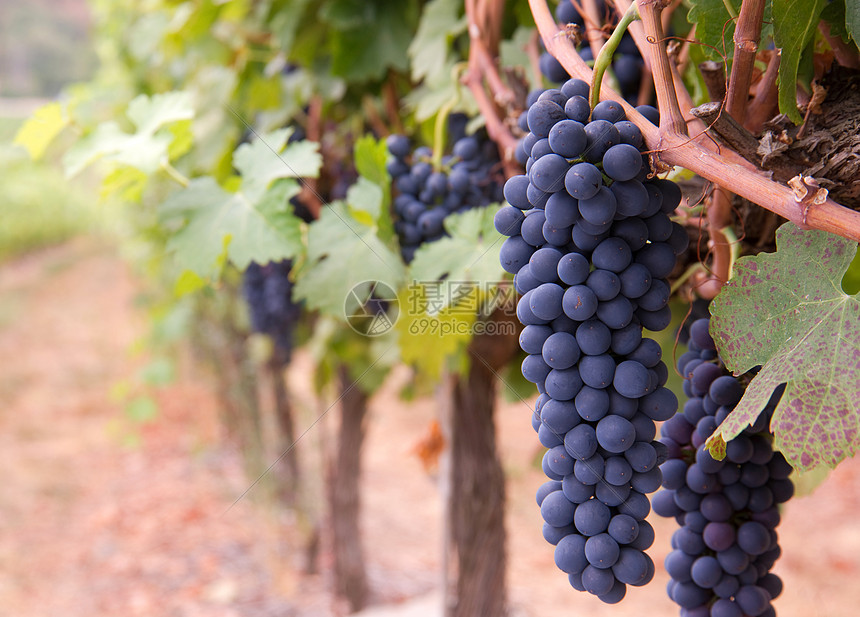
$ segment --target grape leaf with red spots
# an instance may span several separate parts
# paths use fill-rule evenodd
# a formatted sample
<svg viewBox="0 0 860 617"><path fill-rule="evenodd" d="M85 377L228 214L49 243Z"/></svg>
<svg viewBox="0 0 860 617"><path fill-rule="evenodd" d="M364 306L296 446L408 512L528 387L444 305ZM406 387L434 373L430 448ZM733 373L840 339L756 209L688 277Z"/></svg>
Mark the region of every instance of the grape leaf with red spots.
<svg viewBox="0 0 860 617"><path fill-rule="evenodd" d="M706 443L714 455L725 451L725 442L735 437L756 419L779 384L788 383L785 392L772 418L771 429L775 436L775 445L796 469L807 470L824 464L833 467L856 451L860 442L860 295L846 296L841 287L841 281L857 250L855 242L821 231L804 231L787 222L777 232L777 252L738 259L734 275L711 305L711 332L725 365L737 376L761 365L761 370L751 381L741 401Z"/></svg>

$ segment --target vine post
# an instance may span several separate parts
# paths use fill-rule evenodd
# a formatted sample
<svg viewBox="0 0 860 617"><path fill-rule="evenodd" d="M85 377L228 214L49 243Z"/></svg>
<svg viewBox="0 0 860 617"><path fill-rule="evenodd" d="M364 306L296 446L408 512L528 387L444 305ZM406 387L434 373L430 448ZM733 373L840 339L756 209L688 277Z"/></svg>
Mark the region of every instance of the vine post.
<svg viewBox="0 0 860 617"><path fill-rule="evenodd" d="M340 414L334 451L328 466L327 494L331 526L334 562L334 584L336 592L346 600L352 612L358 612L367 605L369 592L364 551L361 540L360 523L361 502L359 492L361 472L361 453L366 431L368 397L351 377L347 366L343 365L338 368L338 383L340 395L339 408Z"/></svg>

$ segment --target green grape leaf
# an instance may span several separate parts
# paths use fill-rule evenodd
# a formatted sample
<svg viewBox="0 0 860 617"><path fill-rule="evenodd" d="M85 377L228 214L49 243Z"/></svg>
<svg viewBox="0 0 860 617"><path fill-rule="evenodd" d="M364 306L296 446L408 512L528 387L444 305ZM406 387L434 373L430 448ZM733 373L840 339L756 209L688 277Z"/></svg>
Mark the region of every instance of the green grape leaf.
<svg viewBox="0 0 860 617"><path fill-rule="evenodd" d="M329 35L333 74L354 81L383 78L389 67L404 72L408 67L407 51L418 19L417 3L413 0L380 0L361 2L354 0L332 0L325 4L320 15L331 27Z"/></svg>
<svg viewBox="0 0 860 617"><path fill-rule="evenodd" d="M828 23L831 35L839 37L844 42L849 43L850 37L847 27L846 5L844 0L836 0L826 4L821 13L821 19ZM856 5L860 8L860 2Z"/></svg>
<svg viewBox="0 0 860 617"><path fill-rule="evenodd" d="M856 42L860 41L860 1L856 0L845 0L845 26L851 38Z"/></svg>
<svg viewBox="0 0 860 617"><path fill-rule="evenodd" d="M842 284L843 289L847 294L852 295L858 293L860 290L860 253L859 251L851 263L843 279Z"/></svg>
<svg viewBox="0 0 860 617"><path fill-rule="evenodd" d="M356 143L354 156L356 169L360 175L381 187L388 187L390 183L389 175L386 169L386 164L389 157L385 140L375 140L371 135L361 137Z"/></svg>
<svg viewBox="0 0 860 617"><path fill-rule="evenodd" d="M150 12L140 13L138 17L126 31L125 41L130 55L136 62L145 66L159 53L159 47L168 32L171 18L170 14L166 10L159 11L155 10Z"/></svg>
<svg viewBox="0 0 860 617"><path fill-rule="evenodd" d="M406 363L417 368L420 374L436 379L440 377L452 357L465 350L472 337L478 311L471 305L476 298L474 290L455 307L446 301L447 308L441 309L436 305L440 299L445 300L447 289L444 285L411 283L399 294L400 316L394 327L398 334L401 358Z"/></svg>
<svg viewBox="0 0 860 617"><path fill-rule="evenodd" d="M252 202L256 202L275 179L282 178L316 177L322 164L322 158L318 151L319 144L309 141L300 141L292 143L284 150L293 129L285 128L261 135L250 143L241 145L234 154L234 165L241 175L242 181L240 191Z"/></svg>
<svg viewBox="0 0 860 617"><path fill-rule="evenodd" d="M378 185L363 177L359 177L356 183L349 188L347 194L347 201L352 215L361 225L372 226L382 213L383 199L383 194L382 190Z"/></svg>
<svg viewBox="0 0 860 617"><path fill-rule="evenodd" d="M135 168L147 174L152 174L167 160L171 145L176 140L188 141L187 131L170 131L171 124L189 120L194 116L190 93L179 91L149 96L140 95L129 103L126 114L136 129L134 133L125 133L116 122L111 121L100 124L94 131L77 142L65 155L63 161L67 176L73 177L97 160L102 158Z"/></svg>
<svg viewBox="0 0 860 617"><path fill-rule="evenodd" d="M140 203L147 180L146 174L136 168L125 166L118 166L103 178L100 189L100 200L107 201L114 197L118 197L122 201L128 203Z"/></svg>
<svg viewBox="0 0 860 617"><path fill-rule="evenodd" d="M310 0L294 0L291 2L282 4L276 12L272 15L270 25L272 32L277 36L279 49L287 50L292 48L302 24L302 17L307 7L311 4Z"/></svg>
<svg viewBox="0 0 860 617"><path fill-rule="evenodd" d="M707 57L712 60L722 60L724 56L729 59L733 54L733 36L735 28L735 24L727 9L723 0L690 0L690 9L688 15L688 21L696 26L696 38L703 43L702 49ZM740 7L740 2L736 0L726 0L733 8L736 16Z"/></svg>
<svg viewBox="0 0 860 617"><path fill-rule="evenodd" d="M390 210L390 177L386 168L386 164L389 157L385 140L376 140L370 136L364 136L357 141L354 152L356 169L361 176L358 183L370 182L377 187L380 192L380 200L377 214L375 206L371 215L374 219L378 229L377 234L382 241L388 244L392 244L395 235ZM348 196L348 201L351 207L364 207L360 205L367 199L372 199L370 187L364 187L364 194Z"/></svg>
<svg viewBox="0 0 860 617"><path fill-rule="evenodd" d="M800 124L802 119L797 106L797 85L798 71L803 52L814 36L826 0L773 0L773 17L774 43L781 52L779 71L779 111L785 114L796 124Z"/></svg>
<svg viewBox="0 0 860 617"><path fill-rule="evenodd" d="M726 366L738 375L761 365L761 369L749 384L742 400L706 443L715 454L756 419L768 402L775 388L786 382L786 390L770 421L776 446L796 469L805 470L825 464L832 467L856 451L860 440L860 295L849 296L842 291L840 283L857 250L855 242L821 231L804 231L787 222L777 232L777 252L738 259L734 275L711 305L711 332Z"/></svg>
<svg viewBox="0 0 860 617"><path fill-rule="evenodd" d="M355 286L366 281L379 281L394 289L398 289L405 275L403 263L399 255L390 249L378 236L375 221L367 224L354 218L350 209L342 202L336 202L322 209L320 218L309 226L306 261L298 271L295 292L297 298L305 300L309 308L340 319L345 319L344 308L348 293Z"/></svg>
<svg viewBox="0 0 860 617"><path fill-rule="evenodd" d="M530 66L530 62L526 50L535 31L534 27L518 26L510 38L500 42L499 57L500 67L507 69L520 69L523 73L530 80L529 84L531 88L536 88L542 85L538 83L531 83L534 76Z"/></svg>
<svg viewBox="0 0 860 617"><path fill-rule="evenodd" d="M498 206L491 205L486 207L472 209L446 217L445 226L449 236L424 245L417 251L411 264L409 274L411 280L427 284L445 279L447 290L445 297L430 313L439 311L457 303L457 298L466 297L471 290L477 290L479 298L492 294L494 289L504 276L498 257L498 251L504 238L495 229L493 219Z"/></svg>
<svg viewBox="0 0 860 617"><path fill-rule="evenodd" d="M49 145L64 128L70 124L70 118L59 103L53 102L40 108L28 119L24 123L18 131L14 139L14 144L23 146L28 152L32 159L37 160L41 158Z"/></svg>
<svg viewBox="0 0 860 617"><path fill-rule="evenodd" d="M301 141L286 145L292 129L282 129L262 136L250 143L239 147L234 154L234 165L241 174L237 192L231 192L222 187L211 177L193 179L188 187L171 195L159 208L161 219L181 227L168 241L168 249L174 252L180 266L204 278L214 275L225 257L243 271L251 261L262 263L274 260L293 258L301 253L304 224L294 213L288 200L300 192L298 184L293 178L301 176L316 176L322 163L316 142Z"/></svg>
<svg viewBox="0 0 860 617"><path fill-rule="evenodd" d="M136 97L128 104L126 115L136 128L138 133L147 134L153 134L162 127L171 123L193 118L193 110L190 93L181 91L159 94L149 97L142 95Z"/></svg>
<svg viewBox="0 0 860 617"><path fill-rule="evenodd" d="M434 76L440 71L445 70L446 64L443 60L447 58L452 40L467 30L467 21L465 16L460 16L463 4L460 0L434 0L425 5L417 31L408 51L412 64L411 68L413 81L419 82L425 78Z"/></svg>
<svg viewBox="0 0 860 617"><path fill-rule="evenodd" d="M477 330L479 317L487 317L499 306L512 304L507 302L502 289L510 290L509 286L499 286L504 274L498 260L498 248L503 238L495 229L493 221L497 206L491 205L484 208L473 209L447 217L444 223L449 236L422 246L416 253L409 270L410 283L401 296L401 317L395 327L400 334L400 349L404 361L415 366L423 373L437 377L465 348Z"/></svg>
<svg viewBox="0 0 860 617"><path fill-rule="evenodd" d="M189 186L171 195L159 208L163 222L168 223L172 219L186 220L186 224L171 236L167 244L168 251L173 252L180 266L204 278L216 276L224 256L242 271L253 261L260 263L296 257L301 252L303 223L293 212L288 200L300 192L295 180L280 180L253 202L243 191L232 193L224 189L211 177L193 179Z"/></svg>
<svg viewBox="0 0 860 617"><path fill-rule="evenodd" d="M427 79L419 86L411 90L404 98L405 103L413 112L417 121L423 122L436 115L439 110L453 99L460 96L457 92L464 92L453 78L441 73L433 79ZM449 75L453 72L454 61L448 65Z"/></svg>

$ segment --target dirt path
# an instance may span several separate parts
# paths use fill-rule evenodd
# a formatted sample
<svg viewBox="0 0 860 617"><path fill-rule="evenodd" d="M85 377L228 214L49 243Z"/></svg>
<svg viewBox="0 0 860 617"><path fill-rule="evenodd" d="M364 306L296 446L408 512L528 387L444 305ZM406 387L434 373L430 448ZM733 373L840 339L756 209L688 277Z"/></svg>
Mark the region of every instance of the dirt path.
<svg viewBox="0 0 860 617"><path fill-rule="evenodd" d="M216 404L206 379L187 374L160 393L161 416L142 431L140 447L123 447L117 406L109 395L115 383L132 375L142 362L127 351L146 326L133 308L137 287L122 263L110 250L83 240L0 267L0 464L6 473L0 495L0 614L19 617L184 616L270 616L327 617L338 613L328 593L325 575L301 576L296 569L302 557L290 515L274 516L247 498L223 514L249 483L237 454L221 444ZM438 596L441 505L434 477L427 475L410 450L436 412L431 399L405 406L395 398L406 376L398 371L372 403L362 491L365 515L362 524L375 603L391 605L426 596L408 615L433 617ZM622 604L611 607L572 591L552 563L552 552L540 535L540 516L532 497L543 476L532 464L537 449L525 404L505 404L499 412L501 446L508 475L509 580L515 616L669 617L679 614L665 595L666 576L661 567L653 584L631 592ZM784 555L776 570L785 577L786 591L776 604L781 617L854 617L860 604L860 586L853 584L860 569L860 474L855 460L843 465L815 495L791 501L780 529ZM310 362L300 353L289 377L298 408L300 434L326 407L309 394ZM659 564L667 551L673 525L657 519L658 541L651 553ZM324 432L310 432L304 447L317 447ZM325 573L330 560L324 547L319 568ZM322 431L335 418L331 415L314 431ZM396 617L389 607L375 614Z"/></svg>
<svg viewBox="0 0 860 617"><path fill-rule="evenodd" d="M288 604L273 588L249 517L222 517L227 505L245 481L237 456L217 447L214 400L205 386L182 381L161 393L161 418L143 431L140 448L123 448L117 427L118 409L108 396L115 383L131 375L139 363L129 355L129 347L145 330L132 307L136 288L122 263L109 251L85 241L47 251L4 267L0 275L0 465L6 471L0 498L0 614L24 616L177 615L284 615Z"/></svg>

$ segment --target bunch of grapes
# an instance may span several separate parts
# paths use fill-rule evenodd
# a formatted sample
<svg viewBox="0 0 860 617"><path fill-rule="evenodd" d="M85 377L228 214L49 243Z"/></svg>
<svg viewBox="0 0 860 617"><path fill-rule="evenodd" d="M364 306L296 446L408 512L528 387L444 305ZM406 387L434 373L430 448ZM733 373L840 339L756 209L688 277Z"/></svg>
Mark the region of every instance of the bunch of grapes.
<svg viewBox="0 0 860 617"><path fill-rule="evenodd" d="M644 61L633 39L628 32L624 34L613 57L612 70L617 80L620 91L623 97L632 103L638 96L644 68ZM556 83L562 83L570 77L562 65L548 52L544 51L539 58L539 67L543 75L550 81ZM555 12L556 20L563 26L574 23L584 29L584 20L570 0L560 0ZM578 52L582 59L587 62L594 60L592 49L586 41L579 47ZM598 1L598 10L600 14L610 14L604 3Z"/></svg>
<svg viewBox="0 0 860 617"><path fill-rule="evenodd" d="M550 480L537 491L546 540L555 545L555 560L574 588L590 592L609 604L622 600L628 585L643 585L653 578L654 564L644 552L654 541L654 531L645 519L651 510L647 495L659 488L663 479L659 466L667 448L655 440L656 423L674 416L679 401L664 385L669 375L658 343L643 336L643 328L659 331L670 325L668 277L689 241L685 230L668 218L682 199L680 190L671 181L648 179L649 167L642 156L642 135L617 102L603 101L590 111L587 83L570 79L559 89L544 90L527 112L529 133L524 140L527 174L510 178L503 189L509 205L498 211L494 224L507 237L499 256L505 270L516 275L513 282L520 295L516 313L524 326L519 342L527 355L522 366L523 375L540 391L532 423L547 451L542 465Z"/></svg>
<svg viewBox="0 0 860 617"><path fill-rule="evenodd" d="M532 164L528 160L537 158L534 154L541 155L547 148L546 144L540 147L532 154L532 150L538 139L530 130L528 119L529 111L543 94L546 90L535 90L529 93L526 103L528 109L519 115L518 122L518 127L527 134L519 142L514 154L517 161L526 166ZM577 90L573 90L569 84L575 83L584 84L582 80L569 80L559 89L552 89L548 91L566 91L574 93L566 99L564 111L566 117L582 124L587 124L590 117L591 112L588 102L588 88L579 86ZM618 122L615 128L620 132L629 133L626 141L640 149L643 142L641 134L635 126L627 120L622 110L620 114L615 111L606 114L607 121L614 123ZM640 105L635 109L655 126L659 125L659 111L651 105ZM602 109L622 109L615 102L607 101ZM612 120L617 117L623 120Z"/></svg>
<svg viewBox="0 0 860 617"><path fill-rule="evenodd" d="M393 157L388 163L387 168L398 194L393 203L395 218L394 224L400 243L402 257L408 264L413 259L415 252L422 244L432 242L445 236L444 220L450 214L502 201L503 174L496 145L482 133L471 136L461 136L455 141L452 154L442 157L440 169L434 169L431 149L422 146L412 151L409 139L402 135L391 135L387 141L388 149Z"/></svg>
<svg viewBox="0 0 860 617"><path fill-rule="evenodd" d="M664 489L654 497L653 508L658 515L675 518L681 526L672 537L673 551L666 557L665 566L672 579L668 588L669 595L681 608L683 617L773 617L776 613L770 602L782 591L782 581L770 570L781 553L775 529L780 519L778 505L793 497L794 488L789 476L792 469L780 452L774 452L767 426L784 388L777 391L759 418L739 436L728 442L724 460L715 460L702 445L741 399L744 389L740 381L731 376L719 360L714 342L708 332L709 319L705 318L693 322L690 329L689 351L681 356L677 364L685 379L684 388L689 397L683 411L663 424L661 441L667 446L668 458L662 465Z"/></svg>
<svg viewBox="0 0 860 617"><path fill-rule="evenodd" d="M268 335L280 351L288 358L291 352L293 340L293 333L302 311L301 305L294 302L292 298L292 282L288 276L292 266L292 261L284 260L261 265L252 261L244 273L242 286L243 294L250 310L251 324L253 331Z"/></svg>

